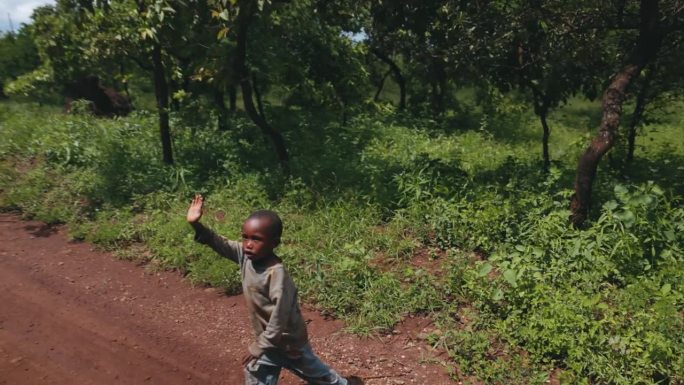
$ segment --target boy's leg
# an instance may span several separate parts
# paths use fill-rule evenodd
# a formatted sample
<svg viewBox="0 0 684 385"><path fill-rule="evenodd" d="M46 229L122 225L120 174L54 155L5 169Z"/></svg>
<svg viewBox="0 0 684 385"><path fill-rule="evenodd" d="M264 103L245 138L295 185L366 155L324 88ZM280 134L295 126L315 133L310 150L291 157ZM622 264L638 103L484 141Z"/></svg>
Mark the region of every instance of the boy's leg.
<svg viewBox="0 0 684 385"><path fill-rule="evenodd" d="M245 381L245 385L277 385L278 380L281 368L280 366L276 366L265 362L260 359L254 359L246 365L244 369Z"/></svg>
<svg viewBox="0 0 684 385"><path fill-rule="evenodd" d="M303 349L301 358L297 359L288 359L284 366L298 376L306 381L311 385L348 385L347 381L319 359L312 350L308 343Z"/></svg>

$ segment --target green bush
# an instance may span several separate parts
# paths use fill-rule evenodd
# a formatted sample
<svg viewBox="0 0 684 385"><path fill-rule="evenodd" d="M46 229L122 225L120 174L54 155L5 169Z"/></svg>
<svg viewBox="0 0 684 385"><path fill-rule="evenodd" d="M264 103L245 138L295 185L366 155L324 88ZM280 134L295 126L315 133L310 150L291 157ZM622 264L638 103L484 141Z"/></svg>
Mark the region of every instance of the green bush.
<svg viewBox="0 0 684 385"><path fill-rule="evenodd" d="M193 232L184 219L189 200L196 191L205 194L207 208L203 222L225 237L237 239L243 219L254 209L270 208L280 213L286 225L282 244L278 249L304 300L345 321L349 329L364 334L389 331L408 314L428 314L438 327L428 340L447 352L461 379L503 384L544 383L553 369L561 383L626 384L683 383L684 303L681 282L684 260L684 212L679 174L658 175L658 183L639 179L667 158L671 169L684 168L684 146L673 148L675 125L662 126L658 135L668 135L670 144L650 147L649 158L628 169L602 164L595 185L593 215L587 229L577 230L569 226L567 209L576 157L586 143L586 134L571 127L586 116L554 118L553 166L547 174L541 170L534 115L515 106L488 110L486 115L454 119L452 125L474 123L471 127L443 127L448 123L391 115L356 115L343 126L324 113L273 109L273 116L286 123L283 130L292 152L291 175L285 176L275 165L276 159L260 132L242 117L231 118L229 131L218 131L201 119L189 127L188 111L172 114L175 166L161 164L155 115L141 110L125 118L102 120L83 114L64 116L53 109L9 103L0 103L0 127L6 140L0 143L0 206L46 221L68 223L73 236L128 255L138 250L157 265L182 271L193 283L214 285L234 294L241 289L236 266L193 241Z"/></svg>

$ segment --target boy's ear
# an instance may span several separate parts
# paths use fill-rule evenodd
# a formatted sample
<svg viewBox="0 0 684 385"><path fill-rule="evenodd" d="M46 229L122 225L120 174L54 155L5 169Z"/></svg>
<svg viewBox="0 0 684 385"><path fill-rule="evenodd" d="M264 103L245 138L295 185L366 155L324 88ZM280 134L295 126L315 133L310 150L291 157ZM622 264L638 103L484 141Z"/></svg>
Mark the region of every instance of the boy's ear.
<svg viewBox="0 0 684 385"><path fill-rule="evenodd" d="M280 244L281 240L280 237L274 240L274 247L276 247Z"/></svg>

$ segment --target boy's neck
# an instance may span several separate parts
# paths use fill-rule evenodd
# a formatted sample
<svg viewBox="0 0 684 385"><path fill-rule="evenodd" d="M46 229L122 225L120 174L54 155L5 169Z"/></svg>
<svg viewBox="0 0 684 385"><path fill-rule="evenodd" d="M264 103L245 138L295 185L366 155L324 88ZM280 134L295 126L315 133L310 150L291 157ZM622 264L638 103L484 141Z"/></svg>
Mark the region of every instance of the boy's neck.
<svg viewBox="0 0 684 385"><path fill-rule="evenodd" d="M281 262L280 258L276 255L272 254L268 256L261 259L257 261L252 261L253 265L258 267L267 268Z"/></svg>

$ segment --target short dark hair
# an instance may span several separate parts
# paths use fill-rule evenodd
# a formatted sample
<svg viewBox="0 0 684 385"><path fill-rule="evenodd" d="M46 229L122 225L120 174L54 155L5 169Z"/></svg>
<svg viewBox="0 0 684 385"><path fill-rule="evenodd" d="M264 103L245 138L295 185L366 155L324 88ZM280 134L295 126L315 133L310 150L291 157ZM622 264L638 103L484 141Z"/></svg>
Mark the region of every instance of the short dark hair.
<svg viewBox="0 0 684 385"><path fill-rule="evenodd" d="M246 220L259 219L268 220L269 224L268 228L269 234L278 240L282 237L283 225L281 218L274 211L268 210L258 210L253 212L252 212Z"/></svg>

